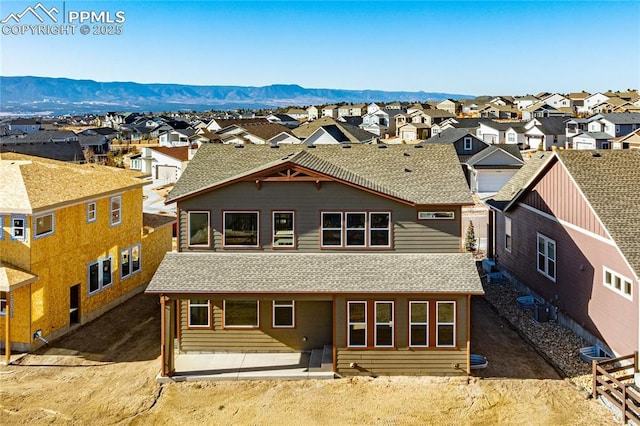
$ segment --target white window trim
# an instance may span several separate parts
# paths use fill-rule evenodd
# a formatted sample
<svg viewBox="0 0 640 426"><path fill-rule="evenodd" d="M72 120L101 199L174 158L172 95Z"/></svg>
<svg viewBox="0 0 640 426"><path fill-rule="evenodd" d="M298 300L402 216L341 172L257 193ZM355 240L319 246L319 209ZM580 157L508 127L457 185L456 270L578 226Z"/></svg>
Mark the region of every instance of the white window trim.
<svg viewBox="0 0 640 426"><path fill-rule="evenodd" d="M409 301L409 343L409 347L415 347L420 348L429 347L429 301ZM411 344L412 340L412 325L421 325L426 327L426 345L415 345ZM425 322L413 322L411 318L412 308L413 304L425 304L427 310L426 312L427 316Z"/></svg>
<svg viewBox="0 0 640 426"><path fill-rule="evenodd" d="M123 279L130 277L135 274L141 272L142 268L142 262L141 245L142 244L138 243L124 249L120 251L120 258L119 262L120 278ZM126 275L122 273L122 257L123 253L127 253L129 260L129 271ZM133 252L134 248L138 248L138 260L139 266L137 270L133 272Z"/></svg>
<svg viewBox="0 0 640 426"><path fill-rule="evenodd" d="M367 235L369 239L369 247L380 248L388 248L392 246L391 237L392 239L391 230L392 223L391 220L391 212L379 211L369 212L367 224L368 224L369 228ZM371 242L371 235L372 231L384 231L387 230L388 240L388 244L384 245L373 245ZM377 214L386 214L388 217L388 224L386 228L375 228L371 226L372 223L371 216Z"/></svg>
<svg viewBox="0 0 640 426"><path fill-rule="evenodd" d="M505 251L510 252L512 251L513 246L512 225L512 219L509 217L505 216L505 236L504 245ZM507 243L507 235L509 238L510 244Z"/></svg>
<svg viewBox="0 0 640 426"><path fill-rule="evenodd" d="M295 248L296 246L295 240L296 236L295 215L295 211L291 210L273 210L272 213L272 246L279 248ZM275 216L277 214L281 214L284 213L290 213L292 216L292 245L276 245Z"/></svg>
<svg viewBox="0 0 640 426"><path fill-rule="evenodd" d="M457 303L454 301L436 301L436 319L435 317L436 324L436 347L456 347L457 335L456 331L457 309ZM439 344L439 325L453 325L453 345L445 345ZM453 322L438 322L438 307L442 304L453 304Z"/></svg>
<svg viewBox="0 0 640 426"><path fill-rule="evenodd" d="M455 220L455 211L418 211L418 220Z"/></svg>
<svg viewBox="0 0 640 426"><path fill-rule="evenodd" d="M273 300L272 305L272 328L295 328L295 301L293 300L287 301L283 301ZM276 317L276 308L290 308L292 316L292 323L289 325L276 325L275 321Z"/></svg>
<svg viewBox="0 0 640 426"><path fill-rule="evenodd" d="M348 211L344 213L343 218L344 238L342 238L345 247L354 248L363 248L367 247L368 243L368 237L367 239L369 225L368 222L368 218L366 212L358 211ZM360 215L364 216L364 228L349 228L347 217L350 215ZM350 231L362 232L364 234L363 243L361 244L348 244L348 232Z"/></svg>
<svg viewBox="0 0 640 426"><path fill-rule="evenodd" d="M342 224L344 223L344 216L343 212L331 211L322 211L321 214L321 233L320 237L321 247L332 248L343 247L344 241L344 235L343 228ZM324 230L340 230L340 245L324 245ZM324 221L323 219L325 214L336 214L340 215L340 228L328 228L324 227Z"/></svg>
<svg viewBox="0 0 640 426"><path fill-rule="evenodd" d="M10 224L10 241L27 241L27 217L24 215L11 215L10 218L11 223ZM20 227L14 227L14 220L16 219L22 220L23 225ZM22 229L23 233L22 237L15 237L15 229Z"/></svg>
<svg viewBox="0 0 640 426"><path fill-rule="evenodd" d="M121 224L122 222L122 197L121 195L117 195L110 198L110 225L112 226L116 226ZM115 200L118 200L119 204L119 208L114 210L113 205L113 204ZM114 222L113 215L116 210L118 211L118 220Z"/></svg>
<svg viewBox="0 0 640 426"><path fill-rule="evenodd" d="M55 233L55 212L50 212L33 217L33 236L34 240L45 237L51 235ZM51 230L47 232L41 234L37 234L37 220L47 216L51 216Z"/></svg>
<svg viewBox="0 0 640 426"><path fill-rule="evenodd" d="M557 246L556 241L540 233L537 233L536 244L536 258L537 270L543 275L552 281L556 283L557 269ZM554 255L555 255L553 260L554 264L554 276L548 275L548 263L549 259L548 252L548 244L549 242L553 243L554 247ZM543 253L545 258L545 265L543 265L544 269L541 268L539 260L539 243L541 238L544 242L545 252Z"/></svg>
<svg viewBox="0 0 640 426"><path fill-rule="evenodd" d="M196 304L192 303L190 298L187 305L188 327L191 328L210 328L211 324L211 313L210 300L207 300L206 305L201 303ZM207 325L199 324L195 325L191 323L191 306L201 308L207 307Z"/></svg>
<svg viewBox="0 0 640 426"><path fill-rule="evenodd" d="M395 345L395 305L394 301L386 300L388 301L375 301L374 306L374 347L383 348L393 348ZM377 333L377 326L379 325L390 326L391 330L391 345L386 345L378 344ZM391 304L391 321L387 323L385 322L378 322L377 317L377 308L379 304Z"/></svg>
<svg viewBox="0 0 640 426"><path fill-rule="evenodd" d="M192 247L196 248L201 247L211 247L211 211L195 210L188 210L187 213L187 247L191 248ZM191 229L190 225L191 219L191 214L194 213L203 214L201 213L207 214L207 244L191 244Z"/></svg>
<svg viewBox="0 0 640 426"><path fill-rule="evenodd" d="M620 274L605 266L603 266L603 273L602 277L603 285L610 290L623 297L629 300L633 301L633 280L630 279ZM614 284L615 278L619 278L621 282L621 288L619 291ZM625 290L626 283L630 283L631 294L627 294ZM611 283L607 283L606 276L607 273L611 274L612 279Z"/></svg>
<svg viewBox="0 0 640 426"><path fill-rule="evenodd" d="M96 222L97 218L97 203L96 201L86 202L86 223L91 223ZM90 206L94 205L93 210L93 218L91 218L90 214L91 210Z"/></svg>
<svg viewBox="0 0 640 426"><path fill-rule="evenodd" d="M347 301L347 310L346 314L347 318L347 347L354 348L366 348L368 343L368 332L367 315L368 305L367 301L358 300L360 301ZM351 338L350 329L352 325L364 325L364 331L365 339L363 345L356 345L351 343ZM350 322L350 306L353 304L364 304L364 322Z"/></svg>
<svg viewBox="0 0 640 426"><path fill-rule="evenodd" d="M222 212L223 216L223 225L222 240L222 244L224 248L260 248L260 211L256 210L226 210ZM226 228L226 214L234 214L237 213L256 213L256 245L230 245L226 244L225 240Z"/></svg>
<svg viewBox="0 0 640 426"><path fill-rule="evenodd" d="M226 324L226 305L227 301L226 298L223 302L223 323L225 329L258 329L260 326L260 301L256 299L257 325L230 325ZM250 302L254 300L248 300L230 299L230 301L237 302Z"/></svg>
<svg viewBox="0 0 640 426"><path fill-rule="evenodd" d="M469 151L473 149L473 139L470 137L464 137L463 143L464 145L464 147L463 147L465 151Z"/></svg>
<svg viewBox="0 0 640 426"><path fill-rule="evenodd" d="M112 255L101 258L87 264L87 294L91 296L96 294L107 288L112 287L114 283L113 271L114 265L114 260ZM90 280L91 276L90 271L90 267L95 264L99 265L98 266L98 289L91 291L90 286ZM103 267L102 263L107 260L111 261L110 262L110 271L111 279L109 284L104 285L102 271Z"/></svg>

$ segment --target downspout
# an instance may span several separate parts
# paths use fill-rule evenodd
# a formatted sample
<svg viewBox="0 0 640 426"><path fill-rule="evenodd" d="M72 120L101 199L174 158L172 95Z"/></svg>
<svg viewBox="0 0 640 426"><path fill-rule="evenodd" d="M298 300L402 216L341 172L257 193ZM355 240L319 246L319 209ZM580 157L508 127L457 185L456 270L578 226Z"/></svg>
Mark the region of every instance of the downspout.
<svg viewBox="0 0 640 426"><path fill-rule="evenodd" d="M5 338L5 365L9 365L11 358L10 328L11 304L12 300L11 299L11 293L9 290L6 294L7 301L6 302L5 328L6 337Z"/></svg>
<svg viewBox="0 0 640 426"><path fill-rule="evenodd" d="M467 375L471 375L471 365L470 361L471 347L470 348L471 341L470 337L471 329L471 294L468 294L467 297L467 348L466 363L466 367Z"/></svg>

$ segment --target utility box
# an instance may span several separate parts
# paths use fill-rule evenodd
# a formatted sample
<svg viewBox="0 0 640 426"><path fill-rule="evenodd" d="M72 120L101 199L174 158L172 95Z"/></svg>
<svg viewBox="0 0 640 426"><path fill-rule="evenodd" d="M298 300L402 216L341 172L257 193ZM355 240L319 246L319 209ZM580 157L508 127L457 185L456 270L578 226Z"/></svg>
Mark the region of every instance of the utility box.
<svg viewBox="0 0 640 426"><path fill-rule="evenodd" d="M535 304L534 307L534 319L538 322L545 322L549 321L551 315L550 314L550 307L544 304Z"/></svg>

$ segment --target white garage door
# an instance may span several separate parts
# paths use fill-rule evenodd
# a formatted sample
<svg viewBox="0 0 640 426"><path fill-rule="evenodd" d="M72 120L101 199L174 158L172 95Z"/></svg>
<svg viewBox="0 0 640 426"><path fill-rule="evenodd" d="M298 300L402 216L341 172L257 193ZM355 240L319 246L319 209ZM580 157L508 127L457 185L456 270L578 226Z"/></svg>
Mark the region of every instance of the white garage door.
<svg viewBox="0 0 640 426"><path fill-rule="evenodd" d="M515 169L508 169L506 170L478 170L477 181L478 187L476 192L498 192L506 182L518 171Z"/></svg>
<svg viewBox="0 0 640 426"><path fill-rule="evenodd" d="M156 169L156 179L164 184L175 183L177 179L177 167L173 166L162 165L158 165Z"/></svg>

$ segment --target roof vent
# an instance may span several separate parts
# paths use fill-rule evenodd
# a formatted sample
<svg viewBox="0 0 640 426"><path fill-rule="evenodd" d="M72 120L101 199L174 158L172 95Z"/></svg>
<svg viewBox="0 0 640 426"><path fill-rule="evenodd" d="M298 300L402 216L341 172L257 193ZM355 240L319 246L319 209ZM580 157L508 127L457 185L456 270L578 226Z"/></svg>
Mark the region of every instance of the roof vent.
<svg viewBox="0 0 640 426"><path fill-rule="evenodd" d="M311 148L315 149L317 147L314 145L307 145L307 148Z"/></svg>
<svg viewBox="0 0 640 426"><path fill-rule="evenodd" d="M592 157L596 158L601 157L601 154L599 152L595 151L592 153Z"/></svg>
<svg viewBox="0 0 640 426"><path fill-rule="evenodd" d="M422 149L423 147L423 145L421 145L417 144L419 145L414 145L414 148L418 148Z"/></svg>
<svg viewBox="0 0 640 426"><path fill-rule="evenodd" d="M405 168L404 171L405 172L410 173L408 172L412 172L412 170L407 168Z"/></svg>
<svg viewBox="0 0 640 426"><path fill-rule="evenodd" d="M378 149L385 149L388 147L384 144L379 144L377 145Z"/></svg>
<svg viewBox="0 0 640 426"><path fill-rule="evenodd" d="M342 145L342 148L346 149L350 149L351 147L352 146L348 145L344 144L346 145Z"/></svg>
<svg viewBox="0 0 640 426"><path fill-rule="evenodd" d="M242 144L235 144L234 147L237 148L244 148L244 145Z"/></svg>
<svg viewBox="0 0 640 426"><path fill-rule="evenodd" d="M280 146L276 144L274 144L269 147L271 148L280 148Z"/></svg>
<svg viewBox="0 0 640 426"><path fill-rule="evenodd" d="M405 151L403 155L406 157L410 157L412 155L410 153L406 152Z"/></svg>

